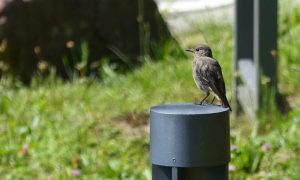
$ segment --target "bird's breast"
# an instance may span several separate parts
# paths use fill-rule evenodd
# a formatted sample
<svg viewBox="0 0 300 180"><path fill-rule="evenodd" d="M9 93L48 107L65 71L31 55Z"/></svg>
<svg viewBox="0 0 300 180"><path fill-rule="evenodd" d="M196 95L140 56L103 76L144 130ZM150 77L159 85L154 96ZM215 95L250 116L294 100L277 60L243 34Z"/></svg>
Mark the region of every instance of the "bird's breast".
<svg viewBox="0 0 300 180"><path fill-rule="evenodd" d="M196 60L196 62L194 59L193 64L193 77L195 82L199 89L206 92L209 91L209 87L207 83L203 79L203 77L201 77L201 73L200 72L203 65L201 61L200 63L200 60Z"/></svg>

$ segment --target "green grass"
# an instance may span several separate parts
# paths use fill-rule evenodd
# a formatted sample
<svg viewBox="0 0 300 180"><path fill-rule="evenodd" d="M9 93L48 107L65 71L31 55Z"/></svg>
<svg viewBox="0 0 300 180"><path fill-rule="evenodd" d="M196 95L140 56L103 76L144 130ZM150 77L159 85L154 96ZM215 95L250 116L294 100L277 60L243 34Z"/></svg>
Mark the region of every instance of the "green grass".
<svg viewBox="0 0 300 180"><path fill-rule="evenodd" d="M7 79L3 80L0 89L0 179L69 179L73 178L86 179L151 179L151 173L149 155L149 108L154 105L163 103L194 102L198 101L203 94L198 91L193 81L191 73L191 55L185 58L172 55L165 52L162 61L152 62L148 61L141 67L125 75L116 74L109 65L104 64L102 69L103 81L78 78L69 84L50 77L41 84L39 77L35 78L30 87L24 87ZM299 16L299 5L288 16L283 8L280 22L280 42L279 87L281 92L285 93L292 110L287 114L281 114L276 111L262 113L258 121L251 121L243 115L231 120L231 139L232 147L230 164L236 168L230 172L231 179L298 179L300 175L300 105L299 85L300 75L300 53L298 49L300 41L299 21L295 21L295 16ZM195 31L180 35L179 39L184 48L194 45L195 40L209 43L214 51L214 56L221 64L226 82L229 100L232 99L231 88L232 66L232 27L227 24L204 23L200 27L195 27ZM79 175L75 175L73 170L80 170ZM192 37L193 42L185 37Z"/></svg>

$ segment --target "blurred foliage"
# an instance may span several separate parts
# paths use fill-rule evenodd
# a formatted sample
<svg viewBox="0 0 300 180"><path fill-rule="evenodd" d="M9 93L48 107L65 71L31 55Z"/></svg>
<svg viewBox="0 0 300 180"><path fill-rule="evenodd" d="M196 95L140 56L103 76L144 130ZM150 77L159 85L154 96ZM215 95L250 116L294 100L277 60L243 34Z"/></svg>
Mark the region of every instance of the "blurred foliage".
<svg viewBox="0 0 300 180"><path fill-rule="evenodd" d="M280 40L279 38L280 58L280 66L279 70L281 75L279 76L279 80L283 82L288 80L288 82L281 84L285 86L280 86L280 88L283 92L290 93L294 94L300 90L300 66L299 62L300 52L296 47L300 47L300 39L298 38L300 34L300 7L299 3L297 4L292 4L292 2L287 0L281 2L280 20L279 27L279 32Z"/></svg>
<svg viewBox="0 0 300 180"><path fill-rule="evenodd" d="M118 72L126 72L143 63L145 59L143 56L156 57L156 46L162 48L167 44L173 44L172 46L176 52L180 51L179 46L171 35L166 24L160 14L154 0L93 0L89 1L81 0L51 0L45 1L33 0L27 1L11 0L9 1L1 1L0 8L0 41L2 44L0 48L0 61L3 66L0 66L0 72L5 74L9 72L25 83L29 84L33 74L38 71L46 77L48 74L47 67L54 67L56 74L64 79L69 79L73 74L89 76L97 76L97 70L101 64L103 58L108 60L110 64L113 64ZM44 69L40 69L40 64L43 64Z"/></svg>
<svg viewBox="0 0 300 180"><path fill-rule="evenodd" d="M113 64L104 59L98 70L104 80L100 82L90 79L76 77L73 82L65 83L55 78L53 70L50 69L48 77L35 76L29 87L23 87L21 83L8 77L2 79L0 89L0 179L69 179L73 178L86 179L151 179L151 172L149 158L149 107L155 104L182 102L197 102L202 95L195 86L191 74L191 55L187 58L180 56L175 52L170 53L170 46L159 49L158 62L150 61L148 56L144 57L145 63L142 67L138 68L127 74L118 74ZM279 70L279 89L286 94L291 110L286 114L281 114L274 108L269 108L268 112L260 113L258 121L253 121L242 115L231 119L231 146L230 179L299 179L300 175L300 105L299 84L300 74L298 73L300 62L296 60L300 55L297 44L300 36L298 29L298 22L290 19L299 18L299 5L290 5L280 1L280 22L279 49L280 55ZM184 47L190 47L199 42L206 42L212 46L214 55L223 68L227 89L230 90L230 84L232 73L232 29L230 24L216 24L212 22L205 22L195 28L195 31L180 35L179 40ZM76 55L81 58L84 66L86 53ZM86 45L82 44L81 49L87 52ZM233 99L230 91L228 91L229 99ZM188 36L192 41L186 40Z"/></svg>

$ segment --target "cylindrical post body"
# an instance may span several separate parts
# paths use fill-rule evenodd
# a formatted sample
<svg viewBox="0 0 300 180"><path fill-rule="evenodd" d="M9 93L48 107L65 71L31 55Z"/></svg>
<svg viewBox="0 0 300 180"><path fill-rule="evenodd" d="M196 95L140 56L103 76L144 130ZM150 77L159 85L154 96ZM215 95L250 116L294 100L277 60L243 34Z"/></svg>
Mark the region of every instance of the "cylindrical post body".
<svg viewBox="0 0 300 180"><path fill-rule="evenodd" d="M179 104L167 105L156 106L151 108L150 131L150 154L153 170L153 180L174 179L228 179L228 163L230 159L229 124L229 116L228 109L219 106L211 105Z"/></svg>

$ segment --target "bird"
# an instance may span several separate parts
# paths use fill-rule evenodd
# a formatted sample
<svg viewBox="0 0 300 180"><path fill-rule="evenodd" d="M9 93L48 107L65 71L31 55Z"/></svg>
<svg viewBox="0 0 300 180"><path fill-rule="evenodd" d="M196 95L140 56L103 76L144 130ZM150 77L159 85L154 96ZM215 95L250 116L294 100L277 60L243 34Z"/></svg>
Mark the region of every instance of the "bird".
<svg viewBox="0 0 300 180"><path fill-rule="evenodd" d="M193 60L192 67L193 77L195 82L199 89L205 92L206 96L201 100L199 104L202 105L204 101L208 98L211 92L213 92L214 96L212 102L211 101L212 104L216 96L220 101L222 106L229 109L231 112L231 108L227 99L226 94L226 90L224 81L221 67L217 60L213 58L212 51L210 47L208 45L204 44L200 44L195 47L190 49L186 49L186 51L192 52L194 57Z"/></svg>

